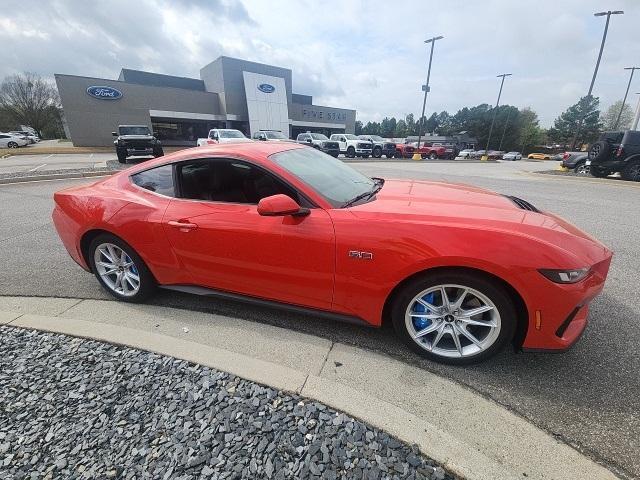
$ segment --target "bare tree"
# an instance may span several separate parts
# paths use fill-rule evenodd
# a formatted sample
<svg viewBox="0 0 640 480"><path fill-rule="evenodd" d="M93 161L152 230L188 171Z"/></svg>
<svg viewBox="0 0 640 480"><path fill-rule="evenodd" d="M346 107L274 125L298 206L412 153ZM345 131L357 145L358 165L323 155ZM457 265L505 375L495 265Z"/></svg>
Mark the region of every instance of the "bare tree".
<svg viewBox="0 0 640 480"><path fill-rule="evenodd" d="M55 119L51 112L59 108L60 101L57 90L51 83L34 73L24 72L26 73L6 77L0 86L0 107L17 123L32 127L41 136L42 129Z"/></svg>

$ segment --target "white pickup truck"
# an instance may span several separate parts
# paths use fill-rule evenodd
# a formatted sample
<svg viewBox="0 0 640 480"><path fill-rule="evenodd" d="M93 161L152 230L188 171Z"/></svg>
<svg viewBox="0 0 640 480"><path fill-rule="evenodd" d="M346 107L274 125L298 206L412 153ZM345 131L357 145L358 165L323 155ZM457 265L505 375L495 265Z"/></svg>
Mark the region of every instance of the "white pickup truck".
<svg viewBox="0 0 640 480"><path fill-rule="evenodd" d="M372 153L373 147L373 143L363 140L352 134L331 134L330 140L339 142L340 152L349 158L360 157L369 157Z"/></svg>
<svg viewBox="0 0 640 480"><path fill-rule="evenodd" d="M198 146L214 145L219 143L246 142L251 142L252 140L246 137L241 131L234 129L211 129L207 138L198 138L197 143Z"/></svg>

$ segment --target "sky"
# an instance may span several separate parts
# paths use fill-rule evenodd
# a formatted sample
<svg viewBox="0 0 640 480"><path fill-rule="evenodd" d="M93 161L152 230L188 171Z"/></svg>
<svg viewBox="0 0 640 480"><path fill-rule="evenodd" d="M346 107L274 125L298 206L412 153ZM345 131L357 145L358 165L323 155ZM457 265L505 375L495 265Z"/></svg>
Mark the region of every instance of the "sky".
<svg viewBox="0 0 640 480"><path fill-rule="evenodd" d="M501 103L531 108L537 112L542 126L548 127L559 114L587 92L599 50L606 17L593 17L593 13L605 10L624 10L626 14L613 16L593 94L600 97L603 109L624 95L629 76L623 67L640 66L640 38L637 27L640 20L640 0L439 0L391 1L245 0L111 0L107 2L80 0L2 0L0 12L0 78L27 70L52 79L54 72L116 79L122 67L197 78L201 67L224 55L293 69L293 92L313 95L315 104L356 109L359 121L379 121L386 116L404 117L408 112L418 116L422 106L421 86L426 80L429 51L423 40L436 36L445 36L435 46L426 115L444 110L454 113L461 107L496 102L500 73L513 73L505 82ZM635 102L640 88L640 71L633 80L629 101Z"/></svg>

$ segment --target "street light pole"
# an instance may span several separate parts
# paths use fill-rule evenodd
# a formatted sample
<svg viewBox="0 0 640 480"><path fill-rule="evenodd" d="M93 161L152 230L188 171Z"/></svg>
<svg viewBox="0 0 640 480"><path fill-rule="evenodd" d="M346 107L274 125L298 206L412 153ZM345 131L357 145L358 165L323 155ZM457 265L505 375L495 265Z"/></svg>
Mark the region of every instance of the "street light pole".
<svg viewBox="0 0 640 480"><path fill-rule="evenodd" d="M424 41L424 43L431 43L430 53L427 78L425 87L424 88L424 96L422 108L422 113L419 119L418 128L418 140L416 152L414 153L413 158L415 160L421 160L421 156L419 152L420 146L420 142L422 134L422 121L425 114L427 95L429 91L430 74L431 70L434 49L435 41L445 38L442 36L438 36Z"/></svg>
<svg viewBox="0 0 640 480"><path fill-rule="evenodd" d="M587 97L591 97L592 93L599 67L606 39L611 15L624 14L624 11L608 11L604 12L598 12L593 15L597 17L606 16L607 17L598 57L588 92ZM572 149L575 150L577 141L581 130L584 117L584 115L580 120L578 124L577 130L573 140Z"/></svg>
<svg viewBox="0 0 640 480"><path fill-rule="evenodd" d="M488 160L489 145L497 113L497 109L499 104L504 83L506 76L511 76L511 73L501 74L496 77L502 77L500 87L496 104L493 115L486 147L485 152L481 160Z"/></svg>
<svg viewBox="0 0 640 480"><path fill-rule="evenodd" d="M636 69L640 69L640 67L625 67L625 70L629 70L631 71L630 76L624 97L622 103L619 113L615 122L614 127L613 129L616 130L617 128L622 115L628 94L634 73Z"/></svg>

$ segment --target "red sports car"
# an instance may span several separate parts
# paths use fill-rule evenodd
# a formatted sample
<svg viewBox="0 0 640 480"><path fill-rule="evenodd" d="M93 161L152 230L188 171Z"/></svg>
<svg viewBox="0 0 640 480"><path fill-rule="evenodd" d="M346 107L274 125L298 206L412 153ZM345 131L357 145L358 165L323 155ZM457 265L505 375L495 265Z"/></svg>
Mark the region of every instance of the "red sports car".
<svg viewBox="0 0 640 480"><path fill-rule="evenodd" d="M574 344L586 326L589 302L603 289L612 254L605 246L570 224L518 198L461 185L425 181L372 179L318 150L279 142L255 142L188 149L135 166L91 185L56 192L53 219L59 235L72 258L86 270L91 271L106 290L121 301L140 302L157 287L283 305L369 326L392 322L399 336L415 351L434 360L456 364L470 363L489 357L511 341L517 348L562 351Z"/></svg>

